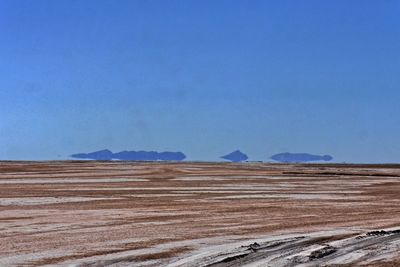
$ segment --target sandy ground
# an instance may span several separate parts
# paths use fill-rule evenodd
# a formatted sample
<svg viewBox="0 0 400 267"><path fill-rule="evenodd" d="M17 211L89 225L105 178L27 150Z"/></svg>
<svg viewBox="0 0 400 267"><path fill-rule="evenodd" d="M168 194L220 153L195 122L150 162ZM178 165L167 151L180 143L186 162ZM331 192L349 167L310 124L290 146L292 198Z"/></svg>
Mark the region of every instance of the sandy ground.
<svg viewBox="0 0 400 267"><path fill-rule="evenodd" d="M378 266L400 266L400 233L394 230L400 229L400 165L295 165L248 163L243 164L191 163L76 162L0 162L0 266L285 266L351 266L355 265ZM371 232L382 229L388 230L381 233Z"/></svg>

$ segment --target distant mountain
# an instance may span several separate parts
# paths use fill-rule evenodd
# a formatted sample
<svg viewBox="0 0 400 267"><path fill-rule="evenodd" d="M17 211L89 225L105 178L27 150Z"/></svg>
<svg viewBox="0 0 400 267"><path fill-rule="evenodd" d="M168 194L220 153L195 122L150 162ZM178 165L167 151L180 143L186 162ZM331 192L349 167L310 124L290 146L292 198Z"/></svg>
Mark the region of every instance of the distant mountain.
<svg viewBox="0 0 400 267"><path fill-rule="evenodd" d="M333 157L329 155L322 155L324 156L318 155L314 155L306 153L287 153L289 152L284 153L276 154L270 157L272 159L279 162L290 163L298 163L316 161L330 161L334 158Z"/></svg>
<svg viewBox="0 0 400 267"><path fill-rule="evenodd" d="M113 160L111 159L120 160L125 160L148 161L181 161L186 158L185 154L181 152L167 152L145 151L123 151L116 153L110 152L112 151L105 149L107 150L102 150L94 152L88 153L84 153L74 154L70 157L81 159L104 160Z"/></svg>
<svg viewBox="0 0 400 267"><path fill-rule="evenodd" d="M221 158L234 162L239 162L244 161L248 159L248 156L240 151L241 150L237 150L233 152L221 157Z"/></svg>
<svg viewBox="0 0 400 267"><path fill-rule="evenodd" d="M97 152L86 153L82 153L71 155L71 157L76 158L82 159L86 159L105 160L111 160L113 155L113 154L110 150L104 149L106 150L95 151Z"/></svg>

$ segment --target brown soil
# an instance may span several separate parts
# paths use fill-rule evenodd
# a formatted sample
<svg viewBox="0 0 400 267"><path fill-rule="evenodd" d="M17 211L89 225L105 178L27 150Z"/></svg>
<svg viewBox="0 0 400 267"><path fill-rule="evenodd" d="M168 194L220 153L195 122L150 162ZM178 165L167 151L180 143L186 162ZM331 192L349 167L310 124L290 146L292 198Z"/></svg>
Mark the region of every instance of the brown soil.
<svg viewBox="0 0 400 267"><path fill-rule="evenodd" d="M0 266L34 266L48 264L65 264L76 261L81 264L98 260L101 255L118 262L119 253L132 252L132 259L137 261L160 260L154 266L167 264L176 257L182 257L189 251L238 239L247 239L274 234L287 233L301 233L338 228L357 229L361 233L376 229L400 226L400 165L339 165L329 164L297 165L250 163L242 164L216 163L150 163L128 162L72 162L0 162ZM372 265L391 266L389 261Z"/></svg>

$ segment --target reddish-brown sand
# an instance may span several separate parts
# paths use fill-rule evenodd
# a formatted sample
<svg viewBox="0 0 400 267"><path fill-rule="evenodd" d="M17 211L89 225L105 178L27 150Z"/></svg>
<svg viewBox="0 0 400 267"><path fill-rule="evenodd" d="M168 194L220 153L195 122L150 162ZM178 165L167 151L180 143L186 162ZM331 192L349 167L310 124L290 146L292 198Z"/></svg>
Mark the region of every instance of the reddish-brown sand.
<svg viewBox="0 0 400 267"><path fill-rule="evenodd" d="M0 162L0 266L84 265L147 266L163 266L196 254L203 249L260 237L327 231L351 230L361 234L370 230L400 227L400 165L296 165L249 163L240 164L218 163L159 163L74 161L70 162ZM399 253L390 258L368 263L372 266L400 266Z"/></svg>

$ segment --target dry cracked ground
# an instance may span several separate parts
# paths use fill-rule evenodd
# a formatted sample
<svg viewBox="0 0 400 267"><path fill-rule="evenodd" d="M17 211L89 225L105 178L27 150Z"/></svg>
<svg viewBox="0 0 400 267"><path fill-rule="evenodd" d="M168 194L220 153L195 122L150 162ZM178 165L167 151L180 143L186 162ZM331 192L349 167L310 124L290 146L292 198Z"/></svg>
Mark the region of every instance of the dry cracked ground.
<svg viewBox="0 0 400 267"><path fill-rule="evenodd" d="M68 161L62 162L0 162L0 266L241 266L400 266L400 165L298 165L247 163L241 164L219 163L164 163Z"/></svg>

